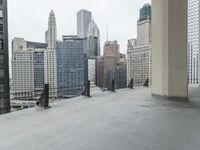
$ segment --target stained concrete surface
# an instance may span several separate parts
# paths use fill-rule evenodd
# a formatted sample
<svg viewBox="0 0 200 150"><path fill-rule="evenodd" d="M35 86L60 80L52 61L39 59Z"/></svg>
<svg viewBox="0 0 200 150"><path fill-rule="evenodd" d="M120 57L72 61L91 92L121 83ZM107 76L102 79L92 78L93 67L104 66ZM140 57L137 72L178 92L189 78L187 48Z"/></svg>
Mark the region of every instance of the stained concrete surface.
<svg viewBox="0 0 200 150"><path fill-rule="evenodd" d="M51 104L52 108L47 110L37 107L0 116L0 150L200 150L200 88L194 88L190 89L190 101L188 102L173 101L156 98L151 96L151 90L147 88L142 88L133 90L127 89L119 90L116 92L105 92L93 91L92 98L82 97L78 97L70 100L60 101Z"/></svg>

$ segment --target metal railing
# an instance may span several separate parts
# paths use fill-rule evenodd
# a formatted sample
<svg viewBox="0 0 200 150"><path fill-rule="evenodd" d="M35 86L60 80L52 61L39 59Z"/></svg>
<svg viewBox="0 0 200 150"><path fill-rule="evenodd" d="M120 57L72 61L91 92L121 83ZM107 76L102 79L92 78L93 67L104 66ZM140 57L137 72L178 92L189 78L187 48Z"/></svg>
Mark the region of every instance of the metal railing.
<svg viewBox="0 0 200 150"><path fill-rule="evenodd" d="M39 106L45 109L51 108L50 107L50 102L52 102L52 98L49 96L51 95L55 93L55 94L59 94L59 97L61 94L61 97L65 97L66 100L66 97L70 98L82 95L84 96L91 97L91 90L90 81L88 81L86 85L82 88L79 88L82 86L80 85L71 86L59 88L49 88L49 84L45 84L43 90L26 91L26 93L34 93L33 95L25 96L21 96L16 100L23 101L35 101L35 105ZM127 86L121 87L120 83L116 82L116 81L114 78L113 80L105 84L106 85L102 88L106 88L106 90L101 90L103 91L107 91L116 92L116 90L126 88L134 89L134 84L133 79L131 79ZM145 87L149 87L149 80L148 78L144 84ZM12 93L8 96L18 95L21 94L20 92L18 93ZM74 95L66 96L66 95L70 93L74 93ZM55 92L53 91L52 93L52 90L56 90ZM13 100L17 98L14 98L10 100ZM33 106L32 102L31 105L32 106ZM76 93L77 91L77 95ZM4 96L6 96L5 94Z"/></svg>

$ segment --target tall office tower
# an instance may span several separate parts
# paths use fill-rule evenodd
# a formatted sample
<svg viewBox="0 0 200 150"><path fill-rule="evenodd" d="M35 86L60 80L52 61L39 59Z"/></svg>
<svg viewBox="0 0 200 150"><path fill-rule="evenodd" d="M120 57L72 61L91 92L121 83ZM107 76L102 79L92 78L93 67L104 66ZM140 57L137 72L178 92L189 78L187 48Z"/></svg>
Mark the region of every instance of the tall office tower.
<svg viewBox="0 0 200 150"><path fill-rule="evenodd" d="M36 94L34 90L43 90L44 84L44 53L47 47L47 44L34 42L26 41L22 38L14 38L12 42L12 85L11 89L15 95L12 95L16 98L28 97L28 98L32 97Z"/></svg>
<svg viewBox="0 0 200 150"><path fill-rule="evenodd" d="M199 0L188 0L188 79L189 84L197 84L199 83L198 78L198 64L199 58L198 60L199 48Z"/></svg>
<svg viewBox="0 0 200 150"><path fill-rule="evenodd" d="M48 47L46 51L45 52L44 56L45 64L44 63L45 69L45 83L48 84L49 84L50 91L49 92L50 97L55 98L57 97L57 67L56 62L57 64L56 55L56 46L57 34L56 19L55 15L52 9L49 16L48 27Z"/></svg>
<svg viewBox="0 0 200 150"><path fill-rule="evenodd" d="M0 3L0 114L7 113L10 111L10 98L9 93L10 95L9 80L9 60L8 43L8 28L7 11L7 0L1 0Z"/></svg>
<svg viewBox="0 0 200 150"><path fill-rule="evenodd" d="M98 55L98 38L94 36L92 35L94 34L88 34L87 41L87 50L86 54L88 58L96 58Z"/></svg>
<svg viewBox="0 0 200 150"><path fill-rule="evenodd" d="M147 4L145 4L140 10L140 17L137 24L137 40L133 39L129 40L128 42L127 57L128 55L127 62L127 82L129 83L132 78L134 82L135 87L136 86L140 86L144 84L147 79L149 79L151 85L152 75L152 61L151 55L152 57L151 44L151 5Z"/></svg>
<svg viewBox="0 0 200 150"><path fill-rule="evenodd" d="M92 14L92 13L86 10L82 10L84 9L80 10L77 14L77 33L78 37L83 38L87 37L88 30L90 22L91 22Z"/></svg>
<svg viewBox="0 0 200 150"><path fill-rule="evenodd" d="M147 4L145 4L140 10L140 17L138 22L137 23L137 45L147 45L151 43L152 36L151 35L151 5Z"/></svg>
<svg viewBox="0 0 200 150"><path fill-rule="evenodd" d="M63 41L58 41L57 44L56 48L57 54L57 78L58 84L57 82L58 88L58 97L60 97L72 95L81 95L85 86L85 80L87 80L87 70L86 60L87 60L83 51L84 49L84 43L86 40L86 38L80 38L76 36L63 36Z"/></svg>
<svg viewBox="0 0 200 150"><path fill-rule="evenodd" d="M104 45L104 56L106 56L115 57L116 59L116 63L119 64L120 63L120 59L119 44L116 42L118 41L106 41Z"/></svg>
<svg viewBox="0 0 200 150"><path fill-rule="evenodd" d="M88 39L92 45L95 45L96 47L93 51L94 56L100 56L100 52L101 54L100 49L100 33L99 29L94 20L94 19L90 22L88 30ZM92 44L90 40L92 38L96 40L94 41L93 42ZM88 48L90 50L91 50L89 46ZM90 56L89 54L88 58Z"/></svg>

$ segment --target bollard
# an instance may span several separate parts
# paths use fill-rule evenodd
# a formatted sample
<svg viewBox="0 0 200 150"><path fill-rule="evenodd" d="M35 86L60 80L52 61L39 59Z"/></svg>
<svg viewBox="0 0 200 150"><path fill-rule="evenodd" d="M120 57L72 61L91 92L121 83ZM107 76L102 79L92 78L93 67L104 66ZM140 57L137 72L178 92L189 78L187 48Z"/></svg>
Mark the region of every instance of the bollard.
<svg viewBox="0 0 200 150"><path fill-rule="evenodd" d="M112 90L111 88L112 92L115 92L115 80L113 78L112 83Z"/></svg>
<svg viewBox="0 0 200 150"><path fill-rule="evenodd" d="M49 84L45 84L44 91L44 108L49 108Z"/></svg>
<svg viewBox="0 0 200 150"><path fill-rule="evenodd" d="M49 103L49 84L45 84L44 87L44 88L43 92L41 96L36 104L41 107L46 109L50 108Z"/></svg>
<svg viewBox="0 0 200 150"><path fill-rule="evenodd" d="M88 81L85 89L83 93L84 97L85 96L91 97L90 92L90 81Z"/></svg>
<svg viewBox="0 0 200 150"><path fill-rule="evenodd" d="M133 85L133 78L132 78L128 86L128 88L134 89L132 88L134 88Z"/></svg>
<svg viewBox="0 0 200 150"><path fill-rule="evenodd" d="M143 86L148 87L149 87L149 79L148 77Z"/></svg>

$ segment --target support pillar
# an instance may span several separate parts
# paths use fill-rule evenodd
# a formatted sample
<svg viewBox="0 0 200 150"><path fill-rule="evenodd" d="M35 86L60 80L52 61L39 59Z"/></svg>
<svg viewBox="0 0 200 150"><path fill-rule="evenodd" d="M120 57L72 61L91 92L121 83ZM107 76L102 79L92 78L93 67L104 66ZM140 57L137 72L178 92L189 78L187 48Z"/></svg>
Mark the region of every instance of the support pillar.
<svg viewBox="0 0 200 150"><path fill-rule="evenodd" d="M179 100L177 99L183 100L188 99L188 91L187 68L187 0L152 0L152 95L156 95L166 97L172 99Z"/></svg>

